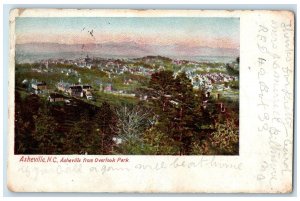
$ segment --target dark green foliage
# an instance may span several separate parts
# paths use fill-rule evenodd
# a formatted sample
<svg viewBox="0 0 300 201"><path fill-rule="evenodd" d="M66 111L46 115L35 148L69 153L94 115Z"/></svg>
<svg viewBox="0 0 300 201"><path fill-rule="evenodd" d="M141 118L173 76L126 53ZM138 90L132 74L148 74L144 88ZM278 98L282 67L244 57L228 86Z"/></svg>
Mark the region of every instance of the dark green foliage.
<svg viewBox="0 0 300 201"><path fill-rule="evenodd" d="M233 89L239 89L239 81L232 81L227 84Z"/></svg>
<svg viewBox="0 0 300 201"><path fill-rule="evenodd" d="M227 72L231 75L237 75L238 77L239 73L239 70L233 68L231 65L227 64L226 67Z"/></svg>
<svg viewBox="0 0 300 201"><path fill-rule="evenodd" d="M114 145L113 138L116 134L116 130L115 126L117 122L117 117L115 113L111 107L107 102L104 102L99 109L94 118L94 124L96 128L96 133L97 137L96 138L100 140L101 146L101 153L104 154L109 154L113 145Z"/></svg>
<svg viewBox="0 0 300 201"><path fill-rule="evenodd" d="M230 75L239 76L239 69L240 59L238 56L236 59L236 62L235 62L238 66L238 68L234 67L233 64L226 64L226 69L227 71Z"/></svg>
<svg viewBox="0 0 300 201"><path fill-rule="evenodd" d="M100 154L101 152L101 147L99 146L95 146L98 142L100 146L99 140L100 141L96 134L89 125L90 125L90 121L88 116L85 112L85 114L83 114L79 121L75 123L67 134L67 137L63 140L65 140L65 151L63 151L67 154L75 154L73 153L80 154Z"/></svg>
<svg viewBox="0 0 300 201"><path fill-rule="evenodd" d="M232 119L228 119L222 123L218 123L215 125L215 129L208 138L198 141L193 141L192 150L191 154L200 155L198 154L207 155L238 155L239 153L239 135L238 122L237 122Z"/></svg>
<svg viewBox="0 0 300 201"><path fill-rule="evenodd" d="M206 118L206 113L200 108L203 100L201 95L196 98L192 88L191 81L187 78L185 73L181 73L175 79L171 71L162 71L153 75L149 85L152 92L151 101L158 117L157 127L161 132L166 133L173 141L175 146L177 146L179 151L177 154L190 154L191 146L194 136L200 135L203 124L210 124L210 118Z"/></svg>
<svg viewBox="0 0 300 201"><path fill-rule="evenodd" d="M34 154L36 151L38 144L35 140L33 135L35 128L34 118L35 118L41 106L41 102L39 97L35 95L30 95L25 97L24 100L21 98L20 93L16 92L15 99L15 153L23 154L25 153L30 154Z"/></svg>
<svg viewBox="0 0 300 201"><path fill-rule="evenodd" d="M180 147L175 145L177 144L174 140L154 126L144 132L143 139L143 150L144 154L153 155L177 155L180 151Z"/></svg>
<svg viewBox="0 0 300 201"><path fill-rule="evenodd" d="M111 107L108 103L104 103L101 107L97 109L93 107L88 108L82 103L78 104L76 108L69 107L59 104L50 104L36 95L29 95L22 99L19 92L16 92L16 96L15 131L15 153L18 154L98 154L109 154L112 149L113 143L112 138L115 133L113 126L116 122L116 118Z"/></svg>
<svg viewBox="0 0 300 201"><path fill-rule="evenodd" d="M35 129L33 133L33 138L36 142L38 145L37 149L37 153L42 154L55 154L60 152L59 146L60 147L61 147L59 143L60 143L59 138L60 140L60 135L61 134L56 131L57 127L57 123L56 123L54 118L50 115L48 110L40 108L37 114L38 115L34 115Z"/></svg>
<svg viewBox="0 0 300 201"><path fill-rule="evenodd" d="M17 72L15 100L15 154L133 154L156 155L191 155L195 154L212 155L231 155L238 154L239 150L238 144L239 140L238 124L239 102L220 98L216 99L206 94L204 90L194 90L191 81L184 72L174 75L173 71L165 70L154 73L151 78L127 73L112 79L112 83L118 88L122 88L135 93L137 97L129 97L95 91L93 95L97 102L80 99L71 99L77 104L71 105L63 103L50 103L42 96L29 94L21 84L24 77L19 76L21 71L32 68L40 68L37 64L18 66ZM75 68L88 80L98 76L105 80L107 75L95 68L88 70L62 64L56 68ZM141 65L147 61L156 59L159 66L161 62L172 62L162 57L144 57L142 63L136 62L135 65ZM122 86L123 80L129 78L136 81L136 85ZM231 65L227 65L227 71L235 75L240 72ZM41 76L39 73L26 71L26 76L33 78ZM233 81L227 84L232 88L238 89L238 81ZM144 95L148 95L147 101L138 99ZM226 111L221 111L220 104L225 105ZM138 90L130 87L139 86ZM52 84L57 83L53 80ZM56 75L48 74L55 77ZM59 79L59 76L54 79Z"/></svg>

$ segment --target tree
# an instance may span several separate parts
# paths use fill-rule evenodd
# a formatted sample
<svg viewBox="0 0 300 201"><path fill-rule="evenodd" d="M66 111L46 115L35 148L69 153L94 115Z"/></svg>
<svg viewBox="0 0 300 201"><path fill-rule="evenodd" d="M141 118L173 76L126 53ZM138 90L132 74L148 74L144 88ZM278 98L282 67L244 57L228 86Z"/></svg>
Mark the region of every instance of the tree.
<svg viewBox="0 0 300 201"><path fill-rule="evenodd" d="M35 127L35 129L33 133L33 139L37 142L38 146L36 150L37 154L52 154L56 153L57 149L57 144L60 137L60 134L56 132L57 126L58 125L55 120L51 115L48 109L46 108L40 108L37 115L34 115Z"/></svg>
<svg viewBox="0 0 300 201"><path fill-rule="evenodd" d="M156 126L161 132L170 134L170 136L172 136L171 129L172 131L172 126L170 125L173 120L175 111L174 104L176 104L176 102L172 101L172 97L175 89L175 84L174 80L173 73L172 71L162 71L152 74L151 79L148 86L149 89L147 93L149 97L150 103L150 105L157 117L157 121Z"/></svg>
<svg viewBox="0 0 300 201"><path fill-rule="evenodd" d="M166 134L160 131L157 127L153 126L145 131L143 135L143 148L142 150L144 154L159 155L175 155L180 152L180 150L179 146L173 146L177 143L175 141Z"/></svg>
<svg viewBox="0 0 300 201"><path fill-rule="evenodd" d="M143 134L146 129L150 127L152 120L151 122L150 116L151 118L150 112L146 110L140 106L130 107L125 105L120 108L116 109L116 113L118 120L116 125L118 137L123 141L119 146L119 151L123 154L142 154L144 145L143 140Z"/></svg>
<svg viewBox="0 0 300 201"><path fill-rule="evenodd" d="M169 100L172 91L174 90L173 73L172 71L162 71L152 74L151 79L149 83L149 88L148 93L152 102L157 108L161 108L163 110L161 111L166 111L170 103Z"/></svg>
<svg viewBox="0 0 300 201"><path fill-rule="evenodd" d="M116 130L115 126L117 122L117 117L114 111L111 107L107 102L103 102L101 106L94 118L96 131L97 135L96 138L100 138L101 146L101 153L104 154L109 154L112 149L113 144L114 146L113 138L116 134Z"/></svg>
<svg viewBox="0 0 300 201"><path fill-rule="evenodd" d="M238 66L237 68L231 64L226 64L226 69L229 74L235 76L239 76L239 71L240 57L237 57L235 62Z"/></svg>
<svg viewBox="0 0 300 201"><path fill-rule="evenodd" d="M193 87L191 83L191 80L187 78L186 74L183 72L176 77L174 81L175 82L174 86L175 88L173 94L172 101L174 101L175 112L173 121L173 138L180 142L181 144L180 154L189 154L191 146L192 138L197 130L197 127L195 127L195 119L197 123L197 121L194 114L196 105L194 92L193 91Z"/></svg>
<svg viewBox="0 0 300 201"><path fill-rule="evenodd" d="M225 123L221 124L218 123L216 126L216 130L212 135L211 144L215 151L215 154L234 155L238 154L239 152L239 131L238 127L234 122L234 120L230 119L232 120L227 120Z"/></svg>
<svg viewBox="0 0 300 201"><path fill-rule="evenodd" d="M35 118L39 110L43 105L41 99L36 95L29 95L23 98L21 97L20 93L16 90L15 97L15 153L18 154L32 154L37 153L36 151L38 147L38 144L34 138L33 134L35 130L35 121L34 116Z"/></svg>
<svg viewBox="0 0 300 201"><path fill-rule="evenodd" d="M200 123L201 125L201 115L196 112L201 112L203 112L200 109L196 110L199 104L203 104L201 100L198 101L195 96L191 82L188 78L185 73L180 73L174 78L171 71L160 71L160 72L153 74L149 83L150 93L150 101L155 112L158 117L158 122L156 126L162 133L166 133L173 141L175 146L179 147L179 152L176 154L189 154L193 138L198 133L202 126L196 126Z"/></svg>
<svg viewBox="0 0 300 201"><path fill-rule="evenodd" d="M14 150L15 154L20 154L31 153L30 146L33 141L30 134L31 132L30 122L25 119L23 119L24 114L23 113L22 107L23 103L20 93L16 91L15 96L15 143Z"/></svg>
<svg viewBox="0 0 300 201"><path fill-rule="evenodd" d="M79 121L75 123L74 124L70 130L67 136L65 146L65 152L68 154L97 154L101 153L100 148L100 144L98 144L95 148L95 144L100 141L99 140L94 134L93 136L92 127L88 125L90 125L90 120L88 115L87 112L84 112Z"/></svg>

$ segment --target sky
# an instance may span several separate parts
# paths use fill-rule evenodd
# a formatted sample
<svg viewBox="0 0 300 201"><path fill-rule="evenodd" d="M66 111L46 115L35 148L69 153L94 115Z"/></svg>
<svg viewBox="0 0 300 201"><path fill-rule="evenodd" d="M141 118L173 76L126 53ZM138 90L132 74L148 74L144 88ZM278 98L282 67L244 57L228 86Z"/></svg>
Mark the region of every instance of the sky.
<svg viewBox="0 0 300 201"><path fill-rule="evenodd" d="M113 42L117 43L126 42L133 42L142 45L152 44L165 46L174 44L184 46L187 48L197 46L213 48L224 48L239 49L240 34L239 29L239 18L231 18L175 17L109 17L72 17L54 18L20 17L16 19L16 44L33 43L49 43L72 44L99 44ZM88 32L93 30L92 35Z"/></svg>

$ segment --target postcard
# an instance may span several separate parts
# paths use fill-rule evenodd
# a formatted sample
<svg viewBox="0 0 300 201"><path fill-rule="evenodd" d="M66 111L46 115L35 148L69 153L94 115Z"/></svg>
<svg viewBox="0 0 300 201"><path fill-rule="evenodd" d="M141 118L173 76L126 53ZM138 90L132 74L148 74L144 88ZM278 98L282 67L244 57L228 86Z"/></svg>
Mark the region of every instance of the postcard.
<svg viewBox="0 0 300 201"><path fill-rule="evenodd" d="M10 14L9 119L7 185L12 192L98 192L183 193L290 193L293 189L293 168L294 32L294 14L290 11L278 11L258 10L254 11L190 10L123 10L79 9L13 9Z"/></svg>

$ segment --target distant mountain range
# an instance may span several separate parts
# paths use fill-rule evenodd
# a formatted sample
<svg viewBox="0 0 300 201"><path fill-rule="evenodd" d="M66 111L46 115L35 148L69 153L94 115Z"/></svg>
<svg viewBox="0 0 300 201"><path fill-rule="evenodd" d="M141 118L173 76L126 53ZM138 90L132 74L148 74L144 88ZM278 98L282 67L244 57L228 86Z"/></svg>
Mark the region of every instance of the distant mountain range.
<svg viewBox="0 0 300 201"><path fill-rule="evenodd" d="M133 42L127 42L119 43L107 42L109 43L95 44L74 44L44 43L36 43L16 44L16 57L17 61L26 59L30 59L30 57L34 57L31 59L45 59L44 57L58 58L75 59L71 57L88 54L90 55L100 57L130 57L128 58L137 57L141 57L149 55L160 55L175 58L200 57L198 56L213 57L231 57L233 58L239 56L239 49L220 48L216 48L197 46L189 47L182 45L178 44L170 45L146 45L140 44Z"/></svg>

